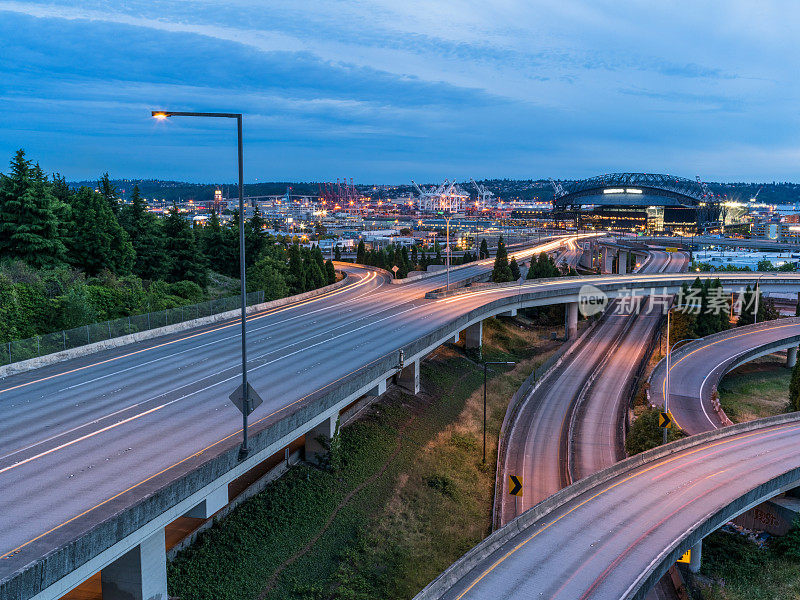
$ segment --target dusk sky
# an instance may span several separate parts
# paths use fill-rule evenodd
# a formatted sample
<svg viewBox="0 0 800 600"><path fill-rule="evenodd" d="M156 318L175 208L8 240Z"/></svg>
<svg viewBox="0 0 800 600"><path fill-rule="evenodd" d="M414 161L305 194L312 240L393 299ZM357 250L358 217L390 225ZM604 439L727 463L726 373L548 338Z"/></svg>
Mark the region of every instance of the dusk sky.
<svg viewBox="0 0 800 600"><path fill-rule="evenodd" d="M354 179L364 183L430 182L447 178L580 178L613 171L663 172L715 181L799 181L800 4L791 1L653 2L649 0L535 1L246 1L162 2L120 0L40 3L0 1L0 172L20 146L47 171L60 171L72 180L97 177L106 170L112 178L135 177L207 182L235 180L235 123L205 119L152 120L150 109L244 112L246 181Z"/></svg>

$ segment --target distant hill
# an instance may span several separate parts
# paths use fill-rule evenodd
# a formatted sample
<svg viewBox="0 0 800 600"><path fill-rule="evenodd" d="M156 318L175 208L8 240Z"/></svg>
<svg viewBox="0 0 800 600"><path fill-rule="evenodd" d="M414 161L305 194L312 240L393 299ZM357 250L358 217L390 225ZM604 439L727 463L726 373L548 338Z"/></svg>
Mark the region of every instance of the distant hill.
<svg viewBox="0 0 800 600"><path fill-rule="evenodd" d="M236 184L201 184L175 181L122 179L113 181L124 198L129 198L134 185L138 184L143 198L164 200L168 202L189 200L206 201L213 199L214 189L221 188L225 196L233 198L237 195ZM761 189L757 200L772 204L792 204L800 202L800 184L788 182L754 183L743 182L729 183L712 183L707 184L713 193L734 201L747 201ZM523 201L552 199L553 193L549 180L490 179L479 181L499 197L507 200L518 199ZM278 195L286 193L288 187L292 188L292 194L316 196L319 192L319 184L315 182L264 182L244 185L245 196ZM408 195L415 191L412 185L389 186L356 184L360 193L378 198L384 198ZM85 186L96 187L96 181L70 182L73 187ZM462 187L475 195L475 191L471 184L462 183Z"/></svg>

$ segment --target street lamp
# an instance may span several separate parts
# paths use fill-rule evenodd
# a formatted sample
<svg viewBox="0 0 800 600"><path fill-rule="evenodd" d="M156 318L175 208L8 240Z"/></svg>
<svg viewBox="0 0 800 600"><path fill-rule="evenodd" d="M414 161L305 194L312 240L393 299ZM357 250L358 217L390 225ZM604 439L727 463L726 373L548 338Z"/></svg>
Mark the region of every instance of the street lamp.
<svg viewBox="0 0 800 600"><path fill-rule="evenodd" d="M243 184L243 155L242 132L242 113L237 113L166 111L151 111L153 117L162 121L170 117L196 117L227 118L236 119L237 127L238 162L239 221L240 278L241 282L241 335L242 391L243 437L239 453L239 459L243 460L249 454L248 439L248 415L250 411L250 405L249 388L247 380L246 355L246 291L245 268L244 219Z"/></svg>
<svg viewBox="0 0 800 600"><path fill-rule="evenodd" d="M674 309L669 309L667 313L667 340L666 338L667 349L665 361L666 367L664 390L664 412L669 414L669 394L670 372L670 361L671 351L681 343L698 340L703 338L687 338L677 341L670 347L670 315ZM667 437L668 433L666 428L663 429L663 443L667 444Z"/></svg>
<svg viewBox="0 0 800 600"><path fill-rule="evenodd" d="M763 274L757 278L754 294L755 292L754 316L754 324L757 324L759 304L759 299L760 295L759 290L759 286L760 280L763 276Z"/></svg>
<svg viewBox="0 0 800 600"><path fill-rule="evenodd" d="M451 253L450 243L449 236L449 225L452 215L444 217L446 221L446 237L447 265L447 273L446 294L449 294L450 273Z"/></svg>
<svg viewBox="0 0 800 600"><path fill-rule="evenodd" d="M483 378L484 382L483 405L483 457L482 461L485 465L486 459L486 417L487 395L487 365L515 365L515 362L495 361L483 362L484 370L484 374Z"/></svg>

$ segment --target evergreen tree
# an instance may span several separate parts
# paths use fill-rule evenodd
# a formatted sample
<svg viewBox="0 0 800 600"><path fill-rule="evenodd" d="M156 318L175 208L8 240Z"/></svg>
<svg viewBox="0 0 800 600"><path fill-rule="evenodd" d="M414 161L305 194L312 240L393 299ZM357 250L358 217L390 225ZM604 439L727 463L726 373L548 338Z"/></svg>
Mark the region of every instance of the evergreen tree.
<svg viewBox="0 0 800 600"><path fill-rule="evenodd" d="M755 296L748 283L744 292L742 293L740 314L737 322L737 326L742 326L752 324L755 322Z"/></svg>
<svg viewBox="0 0 800 600"><path fill-rule="evenodd" d="M479 256L480 259L485 259L490 257L488 246L485 238L483 238L480 245Z"/></svg>
<svg viewBox="0 0 800 600"><path fill-rule="evenodd" d="M512 258L509 264L513 279L514 280L519 280L521 277L521 273L520 268L516 260L516 258Z"/></svg>
<svg viewBox="0 0 800 600"><path fill-rule="evenodd" d="M73 265L84 270L89 275L96 275L106 269L118 275L130 274L135 262L135 252L127 234L120 225L104 197L88 187L81 187L74 196L72 205L73 227L70 236L69 259Z"/></svg>
<svg viewBox="0 0 800 600"><path fill-rule="evenodd" d="M363 240L359 240L358 247L357 245L357 250L356 263L363 264L365 259L365 246Z"/></svg>
<svg viewBox="0 0 800 600"><path fill-rule="evenodd" d="M66 250L59 236L59 222L53 207L58 204L46 177L37 164L34 168L26 158L24 151L19 149L11 161L9 175L2 174L0 181L0 257L22 260L31 266L39 268L57 266L63 262Z"/></svg>
<svg viewBox="0 0 800 600"><path fill-rule="evenodd" d="M119 209L119 196L117 188L110 181L108 173L106 172L97 183L99 192L105 200L114 215L118 215Z"/></svg>
<svg viewBox="0 0 800 600"><path fill-rule="evenodd" d="M316 262L321 274L323 275L323 280L326 279L325 275L326 271L325 264L325 260L322 254L321 250L318 245L314 245L311 253L312 255L312 259Z"/></svg>
<svg viewBox="0 0 800 600"><path fill-rule="evenodd" d="M247 288L248 292L259 291L264 291L264 301L273 300L283 298L289 295L290 290L286 280L287 268L285 263L270 256L262 256L252 267L247 270Z"/></svg>
<svg viewBox="0 0 800 600"><path fill-rule="evenodd" d="M299 245L294 243L289 246L288 256L289 255L287 282L290 288L291 294L297 294L302 293L308 290L306 279L306 273L304 267Z"/></svg>
<svg viewBox="0 0 800 600"><path fill-rule="evenodd" d="M327 279L327 283L330 285L336 282L336 274L335 267L330 259L328 259L325 264L325 271Z"/></svg>
<svg viewBox="0 0 800 600"><path fill-rule="evenodd" d="M269 240L265 230L266 223L262 217L258 207L256 207L252 216L245 224L245 260L247 268L255 264L261 257L269 244Z"/></svg>
<svg viewBox="0 0 800 600"><path fill-rule="evenodd" d="M412 247L411 252L411 257L410 257L412 265L417 265L418 263L418 248L416 244L415 243ZM798 306L800 311L800 299L798 301ZM800 294L799 297L800 298Z"/></svg>
<svg viewBox="0 0 800 600"><path fill-rule="evenodd" d="M492 281L498 283L513 281L513 275L509 264L507 252L504 241L501 235L498 241L498 246L492 274Z"/></svg>
<svg viewBox="0 0 800 600"><path fill-rule="evenodd" d="M166 280L171 283L181 281L192 281L204 288L208 282L208 274L204 255L200 251L192 228L189 223L180 213L174 204L164 221L165 244L168 266Z"/></svg>
<svg viewBox="0 0 800 600"><path fill-rule="evenodd" d="M339 261L341 261L341 253L340 249L338 245L334 245L334 260Z"/></svg>
<svg viewBox="0 0 800 600"><path fill-rule="evenodd" d="M146 205L140 194L138 185L135 185L132 192L131 203L120 208L119 222L127 233L136 255L133 271L138 277L148 280L157 280L166 277L167 261L165 250L165 242L162 229L155 215L146 210Z"/></svg>

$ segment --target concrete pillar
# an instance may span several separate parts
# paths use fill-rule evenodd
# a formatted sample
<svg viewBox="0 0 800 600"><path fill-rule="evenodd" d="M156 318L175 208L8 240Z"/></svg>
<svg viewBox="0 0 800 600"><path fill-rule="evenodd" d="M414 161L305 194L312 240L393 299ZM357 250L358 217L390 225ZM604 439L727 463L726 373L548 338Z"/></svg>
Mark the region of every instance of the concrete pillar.
<svg viewBox="0 0 800 600"><path fill-rule="evenodd" d="M453 343L458 343L460 340L460 332L456 332L454 336Z"/></svg>
<svg viewBox="0 0 800 600"><path fill-rule="evenodd" d="M411 363L404 366L404 367L397 376L396 381L397 385L410 392L415 395L419 393L420 389L420 382L419 359Z"/></svg>
<svg viewBox="0 0 800 600"><path fill-rule="evenodd" d="M571 303L567 303L565 307L565 340L569 340L575 338L577 334L578 303L576 301Z"/></svg>
<svg viewBox="0 0 800 600"><path fill-rule="evenodd" d="M788 368L792 368L796 365L797 361L798 351L798 347L792 347L787 350L787 356L786 365Z"/></svg>
<svg viewBox="0 0 800 600"><path fill-rule="evenodd" d="M213 491L202 501L183 515L186 517L207 519L211 517L218 511L227 505L229 501L228 494L228 485L223 485Z"/></svg>
<svg viewBox="0 0 800 600"><path fill-rule="evenodd" d="M617 270L617 274L626 274L627 272L628 252L622 251L618 251Z"/></svg>
<svg viewBox="0 0 800 600"><path fill-rule="evenodd" d="M382 380L373 388L366 393L365 396L379 396L386 392L387 385L385 380Z"/></svg>
<svg viewBox="0 0 800 600"><path fill-rule="evenodd" d="M608 247L604 246L602 249L601 266L601 273L607 274L608 273L612 273L613 269L613 256Z"/></svg>
<svg viewBox="0 0 800 600"><path fill-rule="evenodd" d="M470 326L465 329L465 345L466 349L472 349L481 348L482 344L482 321L478 321L478 322Z"/></svg>
<svg viewBox="0 0 800 600"><path fill-rule="evenodd" d="M332 415L324 420L311 430L305 434L305 445L304 449L306 461L310 461L327 452L323 442L331 439L335 433L337 417L339 415Z"/></svg>
<svg viewBox="0 0 800 600"><path fill-rule="evenodd" d="M508 311L501 313L499 313L499 316L508 317L513 317L517 316L517 309L515 308Z"/></svg>
<svg viewBox="0 0 800 600"><path fill-rule="evenodd" d="M702 547L702 540L700 540L692 547L691 552L690 562L688 568L693 573L698 573L701 567Z"/></svg>
<svg viewBox="0 0 800 600"><path fill-rule="evenodd" d="M164 527L157 532L126 553L101 571L102 600L167 600L165 536Z"/></svg>

